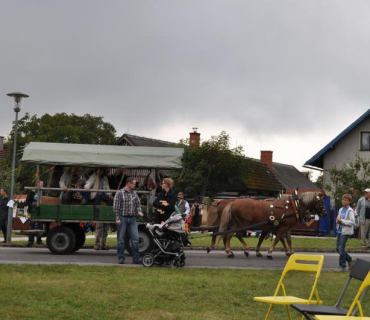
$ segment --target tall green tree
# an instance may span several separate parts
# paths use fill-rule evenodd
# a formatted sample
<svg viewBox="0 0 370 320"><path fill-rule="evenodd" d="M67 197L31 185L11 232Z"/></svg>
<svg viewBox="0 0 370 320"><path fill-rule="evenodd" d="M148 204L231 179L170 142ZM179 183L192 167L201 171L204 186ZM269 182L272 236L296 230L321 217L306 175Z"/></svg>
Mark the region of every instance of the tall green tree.
<svg viewBox="0 0 370 320"><path fill-rule="evenodd" d="M0 160L0 188L5 188L7 189L9 194L10 194L11 184L11 171L12 169L11 162L6 160L2 160L1 162ZM21 184L17 181L19 174L19 169L15 169L15 179L14 192L15 194L19 194L21 189L22 189Z"/></svg>
<svg viewBox="0 0 370 320"><path fill-rule="evenodd" d="M364 159L358 156L357 154L354 161L351 161L345 164L340 168L334 167L329 170L329 183L325 184L325 189L331 191L333 198L334 196L336 207L342 207L341 201L342 195L345 193L351 194L353 198L352 204L356 204L359 198L363 196L363 190L370 186L370 160Z"/></svg>
<svg viewBox="0 0 370 320"><path fill-rule="evenodd" d="M247 175L250 167L250 159L244 157L242 153L243 149L241 146L234 148L230 148L230 137L223 131L219 136L212 136L210 140L202 142L199 147L191 149L186 148L182 159L183 171L176 180L178 180L179 186L184 192L189 193L198 194L202 196L207 195L212 196L220 192L225 191L228 186L237 178L242 179ZM187 141L182 141L182 143L187 143Z"/></svg>
<svg viewBox="0 0 370 320"><path fill-rule="evenodd" d="M117 139L115 127L112 124L105 122L101 116L94 116L87 114L80 116L74 114L58 113L54 115L45 114L40 117L26 113L18 122L17 138L16 167L16 176L18 181L23 185L33 185L35 178L34 174L35 170L34 165L22 165L20 171L19 160L22 154L22 150L27 143L32 142L74 143L79 144L91 144L114 145ZM13 151L14 126L6 143L10 150L9 157L2 166L11 166ZM1 169L1 172L11 172L11 170L5 170Z"/></svg>
<svg viewBox="0 0 370 320"><path fill-rule="evenodd" d="M80 116L73 114L69 115L65 113L58 113L54 115L46 114L40 117L26 113L18 122L18 128L17 141L19 146L23 146L30 141L39 142L70 143L85 144L100 144L111 145L116 142L116 131L113 125L103 120L103 117L99 116L98 117L87 114ZM13 142L14 131L14 127L10 134L9 142Z"/></svg>
<svg viewBox="0 0 370 320"><path fill-rule="evenodd" d="M323 177L323 173L320 173L320 174L314 182L320 189L323 189L324 188Z"/></svg>

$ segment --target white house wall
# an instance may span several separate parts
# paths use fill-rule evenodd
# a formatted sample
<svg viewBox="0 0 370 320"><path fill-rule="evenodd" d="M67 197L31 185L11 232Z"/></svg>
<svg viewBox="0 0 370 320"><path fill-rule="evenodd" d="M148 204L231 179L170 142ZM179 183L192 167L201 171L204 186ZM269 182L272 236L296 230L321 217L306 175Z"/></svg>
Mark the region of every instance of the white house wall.
<svg viewBox="0 0 370 320"><path fill-rule="evenodd" d="M324 155L324 184L327 184L329 181L329 175L328 171L334 166L341 169L344 164L355 160L356 154L358 154L361 158L370 159L370 151L360 151L360 131L370 131L370 118L368 118L363 121L350 132L341 139L336 143L334 148L327 151Z"/></svg>

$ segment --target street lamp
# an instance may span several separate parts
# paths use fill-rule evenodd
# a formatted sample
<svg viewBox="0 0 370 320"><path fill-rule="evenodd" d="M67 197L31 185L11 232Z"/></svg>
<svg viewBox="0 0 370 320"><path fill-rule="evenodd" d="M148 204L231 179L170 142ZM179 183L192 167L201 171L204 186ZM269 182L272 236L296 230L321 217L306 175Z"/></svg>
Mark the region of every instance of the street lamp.
<svg viewBox="0 0 370 320"><path fill-rule="evenodd" d="M16 92L7 94L9 96L14 98L14 110L16 114L14 125L15 125L14 134L13 154L12 165L12 170L11 189L10 200L13 200L14 192L14 181L16 154L17 131L18 121L18 111L19 113L22 107L22 99L24 98L28 98L29 96L20 92ZM9 207L8 214L7 236L6 241L9 244L11 244L11 237L13 221L13 207Z"/></svg>

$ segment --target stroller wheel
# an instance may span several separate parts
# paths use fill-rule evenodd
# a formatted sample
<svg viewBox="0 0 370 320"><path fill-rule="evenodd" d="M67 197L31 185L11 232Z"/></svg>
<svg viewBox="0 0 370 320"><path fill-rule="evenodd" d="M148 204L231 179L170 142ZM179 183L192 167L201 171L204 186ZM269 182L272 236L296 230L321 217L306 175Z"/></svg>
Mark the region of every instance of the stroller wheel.
<svg viewBox="0 0 370 320"><path fill-rule="evenodd" d="M163 265L164 264L164 260L163 260L160 258L155 258L154 263L157 265Z"/></svg>
<svg viewBox="0 0 370 320"><path fill-rule="evenodd" d="M185 260L183 257L179 262L179 267L184 267L185 265Z"/></svg>
<svg viewBox="0 0 370 320"><path fill-rule="evenodd" d="M154 257L154 261L155 265L162 265L164 262L163 258L160 257L160 250L158 249L154 249L156 250L152 250L151 253Z"/></svg>
<svg viewBox="0 0 370 320"><path fill-rule="evenodd" d="M154 261L155 261L154 257L151 253L147 253L145 254L144 254L142 258L142 262L145 267L152 267L154 265Z"/></svg>
<svg viewBox="0 0 370 320"><path fill-rule="evenodd" d="M178 268L180 265L179 261L175 259L171 261L171 268Z"/></svg>

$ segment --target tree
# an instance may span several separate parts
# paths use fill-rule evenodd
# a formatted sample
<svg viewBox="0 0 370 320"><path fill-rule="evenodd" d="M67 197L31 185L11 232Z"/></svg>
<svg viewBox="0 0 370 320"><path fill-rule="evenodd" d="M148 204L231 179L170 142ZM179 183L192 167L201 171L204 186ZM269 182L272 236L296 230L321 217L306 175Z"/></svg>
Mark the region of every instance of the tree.
<svg viewBox="0 0 370 320"><path fill-rule="evenodd" d="M210 140L203 142L199 147L191 149L186 149L182 159L183 171L178 178L180 187L184 192L189 193L198 194L202 196L207 195L212 196L220 192L225 191L228 185L235 179L245 177L248 173L249 165L251 160L242 155L243 148L239 146L235 148L230 148L230 137L224 131L218 136L212 136ZM182 143L187 142L183 140Z"/></svg>
<svg viewBox="0 0 370 320"><path fill-rule="evenodd" d="M363 190L369 187L370 183L370 160L360 158L357 153L355 160L349 162L345 164L339 169L336 167L331 168L329 171L329 184L324 185L326 189L332 192L332 196L334 197L336 206L341 208L342 204L341 203L342 195L346 193L351 194L353 198L352 200L352 204L356 204L359 199L362 195Z"/></svg>
<svg viewBox="0 0 370 320"><path fill-rule="evenodd" d="M5 160L1 160L3 161L0 161L0 187L2 188L6 188L9 194L10 194L11 184L11 171L12 169L11 162ZM19 174L19 170L16 169L15 175L15 179L14 192L16 194L20 193L21 187L20 183L16 182L17 178Z"/></svg>
<svg viewBox="0 0 370 320"><path fill-rule="evenodd" d="M40 117L27 113L18 121L17 142L17 164L22 154L22 149L28 142L42 142L65 143L88 144L96 144L113 145L116 141L116 130L112 124L103 121L103 117L97 117L87 114L80 116L73 114L69 115L65 113L59 113L53 115L46 114ZM17 177L19 182L23 185L33 185L35 179L34 175L35 169L35 165L22 165L22 171L16 164ZM14 127L10 133L10 137L6 142L10 149L9 158L5 160L7 165L11 164L13 151Z"/></svg>
<svg viewBox="0 0 370 320"><path fill-rule="evenodd" d="M111 145L116 142L116 131L113 125L103 121L103 117L97 117L87 114L80 116L73 114L69 115L65 113L58 113L52 116L47 113L39 118L35 115L31 116L26 112L25 116L18 121L17 145L22 146L32 141L35 142L74 143L79 144L100 144ZM10 135L9 144L13 142L14 128Z"/></svg>
<svg viewBox="0 0 370 320"><path fill-rule="evenodd" d="M319 173L321 174L319 175L314 183L320 188L318 189L322 189L324 188L323 177L323 173Z"/></svg>

